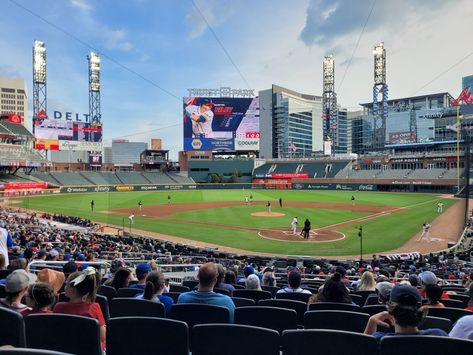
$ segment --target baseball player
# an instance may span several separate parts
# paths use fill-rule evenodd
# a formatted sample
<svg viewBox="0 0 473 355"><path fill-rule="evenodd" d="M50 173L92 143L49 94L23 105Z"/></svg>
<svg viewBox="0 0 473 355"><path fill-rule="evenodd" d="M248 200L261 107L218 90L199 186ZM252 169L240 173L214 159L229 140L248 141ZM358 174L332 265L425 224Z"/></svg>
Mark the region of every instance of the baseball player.
<svg viewBox="0 0 473 355"><path fill-rule="evenodd" d="M134 224L134 220L135 214L133 213L128 217L130 225L133 225Z"/></svg>
<svg viewBox="0 0 473 355"><path fill-rule="evenodd" d="M356 202L355 203L355 198L352 194L351 199L352 206L355 206Z"/></svg>
<svg viewBox="0 0 473 355"><path fill-rule="evenodd" d="M141 199L138 204L139 210L140 211L142 211L142 204Z"/></svg>
<svg viewBox="0 0 473 355"><path fill-rule="evenodd" d="M203 99L200 104L200 106L194 105L188 105L185 109L185 116L191 120L192 124L192 128L193 136L199 138L212 137L212 122L214 114L211 110L213 106L212 100L208 99Z"/></svg>
<svg viewBox="0 0 473 355"><path fill-rule="evenodd" d="M294 217L291 223L291 227L293 234L297 234L297 233L298 218Z"/></svg>
<svg viewBox="0 0 473 355"><path fill-rule="evenodd" d="M443 213L443 202L438 202L437 207L437 213Z"/></svg>
<svg viewBox="0 0 473 355"><path fill-rule="evenodd" d="M270 212L271 214L271 203L268 201L266 206L269 214Z"/></svg>
<svg viewBox="0 0 473 355"><path fill-rule="evenodd" d="M248 205L249 203L249 197L247 196L245 196L245 204Z"/></svg>
<svg viewBox="0 0 473 355"><path fill-rule="evenodd" d="M422 233L418 241L420 241L424 238L422 237L426 237L427 240L430 240L429 233L429 231L431 227L431 225L427 223L423 223L422 229Z"/></svg>

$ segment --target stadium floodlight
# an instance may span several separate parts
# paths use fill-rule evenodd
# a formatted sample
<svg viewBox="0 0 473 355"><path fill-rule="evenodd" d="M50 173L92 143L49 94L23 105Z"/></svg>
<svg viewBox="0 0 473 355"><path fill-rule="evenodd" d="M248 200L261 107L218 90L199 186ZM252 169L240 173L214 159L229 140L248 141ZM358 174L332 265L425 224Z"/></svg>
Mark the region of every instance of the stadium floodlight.
<svg viewBox="0 0 473 355"><path fill-rule="evenodd" d="M45 84L46 82L46 50L44 42L35 39L33 50L33 77L34 83Z"/></svg>
<svg viewBox="0 0 473 355"><path fill-rule="evenodd" d="M380 85L386 83L386 51L384 47L384 43L382 42L375 46L373 51L374 57L374 81L375 85Z"/></svg>
<svg viewBox="0 0 473 355"><path fill-rule="evenodd" d="M334 90L334 58L332 54L329 55L324 57L323 66L323 76L324 92L333 92Z"/></svg>
<svg viewBox="0 0 473 355"><path fill-rule="evenodd" d="M335 90L335 66L333 53L324 57L323 64L323 97L322 99L323 111L322 115L324 140L336 143L337 141L337 125L338 115L337 100Z"/></svg>
<svg viewBox="0 0 473 355"><path fill-rule="evenodd" d="M89 65L89 90L96 92L100 91L100 57L97 53L92 52L88 55Z"/></svg>

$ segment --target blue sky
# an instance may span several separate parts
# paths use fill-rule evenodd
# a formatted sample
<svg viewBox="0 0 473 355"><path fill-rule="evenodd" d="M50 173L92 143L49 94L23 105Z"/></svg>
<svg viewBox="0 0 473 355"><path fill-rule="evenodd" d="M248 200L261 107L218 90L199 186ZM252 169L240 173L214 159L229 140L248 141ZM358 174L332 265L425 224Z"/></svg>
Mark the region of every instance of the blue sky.
<svg viewBox="0 0 473 355"><path fill-rule="evenodd" d="M276 84L309 94L322 95L322 60L324 55L334 52L336 65L336 86L340 105L355 111L357 103L371 100L372 74L372 46L384 40L387 50L387 75L391 98L445 91L455 96L460 92L461 76L473 74L473 45L471 41L473 10L473 1L409 0L296 0L292 1L274 0L194 0L197 8L191 0L1 0L0 7L2 18L2 34L0 38L0 76L18 77L26 79L31 99L31 50L34 39L45 41L47 49L48 111L88 112L87 56L89 48L14 3L19 4L86 43L102 54L102 113L106 143L112 139L126 137L133 141L148 141L152 137L163 138L164 149L171 149L173 159L182 148L182 97L187 94L187 88L217 88L221 86L247 88L246 81L256 92ZM241 77L213 36L200 13L202 13L242 73ZM118 65L114 61L129 68L172 94L168 94ZM356 51L355 47L373 3L374 7Z"/></svg>

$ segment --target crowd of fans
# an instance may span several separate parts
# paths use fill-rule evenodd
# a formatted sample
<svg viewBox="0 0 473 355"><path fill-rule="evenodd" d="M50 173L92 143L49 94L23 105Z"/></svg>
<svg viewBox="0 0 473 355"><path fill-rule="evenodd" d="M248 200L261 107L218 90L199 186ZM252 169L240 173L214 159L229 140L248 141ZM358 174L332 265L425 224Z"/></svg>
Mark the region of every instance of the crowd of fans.
<svg viewBox="0 0 473 355"><path fill-rule="evenodd" d="M293 263L288 260L282 265L280 260L230 256L225 257L217 251L201 250L201 255L176 255L168 250L179 251L179 246L152 239L129 237L108 236L96 232L93 224L86 220L61 216L28 214L12 210L1 210L0 215L0 281L5 296L0 299L0 306L18 311L25 317L34 314L59 313L85 316L97 319L104 349L106 337L106 321L95 296L104 287L110 287L117 291L123 288L133 288L138 290L136 298L162 303L168 316L172 314L173 303L198 303L216 305L228 308L232 323L235 306L232 296L237 288L260 291L268 287L279 287L275 294L307 294L307 304L325 302L355 304L354 294L362 295L364 304L374 304L370 300L386 306L385 310L370 317L364 333L380 339L387 335L400 334L412 334L459 337L473 340L473 266L467 259L468 253L457 254L451 253L432 254L414 259L390 260L373 255L368 261L346 264L321 260L309 260ZM458 320L449 334L439 328L420 330L419 326L431 308L443 308L446 301L456 295L469 296L465 309L472 313ZM181 293L176 300L166 294L172 289L158 265L167 263L198 263L197 284L193 290ZM58 229L51 221L89 227L81 230ZM111 268L103 275L93 262L109 259ZM133 267L127 266L126 257L140 255L141 260ZM30 272L29 263L36 260L44 261L45 265ZM47 267L47 261L64 261L59 270L52 265ZM450 290L444 286L451 284L459 288ZM57 302L62 293L63 301Z"/></svg>

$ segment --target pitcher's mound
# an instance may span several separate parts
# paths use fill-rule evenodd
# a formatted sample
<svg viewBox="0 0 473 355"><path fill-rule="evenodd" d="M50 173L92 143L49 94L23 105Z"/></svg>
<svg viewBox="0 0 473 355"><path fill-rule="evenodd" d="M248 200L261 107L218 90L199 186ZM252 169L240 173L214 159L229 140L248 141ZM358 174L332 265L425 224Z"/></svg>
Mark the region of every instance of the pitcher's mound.
<svg viewBox="0 0 473 355"><path fill-rule="evenodd" d="M262 217L280 217L285 215L284 213L274 212L255 212L250 214L253 216Z"/></svg>

